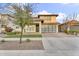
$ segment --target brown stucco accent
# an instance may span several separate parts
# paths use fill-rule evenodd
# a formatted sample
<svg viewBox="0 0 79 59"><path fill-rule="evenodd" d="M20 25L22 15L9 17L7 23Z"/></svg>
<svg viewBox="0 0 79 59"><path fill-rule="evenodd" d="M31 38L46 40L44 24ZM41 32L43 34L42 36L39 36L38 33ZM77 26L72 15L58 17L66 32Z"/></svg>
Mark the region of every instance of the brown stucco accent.
<svg viewBox="0 0 79 59"><path fill-rule="evenodd" d="M58 16L58 14L42 14L38 15L38 19L40 16Z"/></svg>
<svg viewBox="0 0 79 59"><path fill-rule="evenodd" d="M41 24L50 25L56 25L60 23L43 23Z"/></svg>

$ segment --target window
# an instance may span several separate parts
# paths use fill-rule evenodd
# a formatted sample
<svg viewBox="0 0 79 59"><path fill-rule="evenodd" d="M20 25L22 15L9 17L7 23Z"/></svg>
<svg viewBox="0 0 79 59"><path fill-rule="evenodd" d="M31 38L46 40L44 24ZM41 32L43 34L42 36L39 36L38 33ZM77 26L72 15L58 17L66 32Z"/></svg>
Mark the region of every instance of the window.
<svg viewBox="0 0 79 59"><path fill-rule="evenodd" d="M40 19L49 20L51 19L51 16L41 16Z"/></svg>
<svg viewBox="0 0 79 59"><path fill-rule="evenodd" d="M20 28L18 27L17 25L16 29Z"/></svg>
<svg viewBox="0 0 79 59"><path fill-rule="evenodd" d="M47 20L50 20L51 18L51 16L49 16L48 15Z"/></svg>
<svg viewBox="0 0 79 59"><path fill-rule="evenodd" d="M26 26L25 29L26 32L35 32L35 25L29 25L31 26Z"/></svg>
<svg viewBox="0 0 79 59"><path fill-rule="evenodd" d="M44 20L45 19L46 20L50 20L51 18L51 16L45 16Z"/></svg>
<svg viewBox="0 0 79 59"><path fill-rule="evenodd" d="M41 23L44 23L44 21L41 21Z"/></svg>

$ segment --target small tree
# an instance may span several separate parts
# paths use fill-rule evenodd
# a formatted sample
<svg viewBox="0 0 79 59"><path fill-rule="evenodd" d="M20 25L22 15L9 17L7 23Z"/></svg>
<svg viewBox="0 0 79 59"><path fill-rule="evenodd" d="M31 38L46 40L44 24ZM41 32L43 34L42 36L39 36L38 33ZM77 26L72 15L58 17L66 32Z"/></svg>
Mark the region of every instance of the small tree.
<svg viewBox="0 0 79 59"><path fill-rule="evenodd" d="M22 43L22 39L24 27L27 25L30 25L32 23L32 19L31 15L32 9L31 7L33 7L29 4L13 4L12 7L15 13L14 12L15 24L18 24L21 28L20 43Z"/></svg>

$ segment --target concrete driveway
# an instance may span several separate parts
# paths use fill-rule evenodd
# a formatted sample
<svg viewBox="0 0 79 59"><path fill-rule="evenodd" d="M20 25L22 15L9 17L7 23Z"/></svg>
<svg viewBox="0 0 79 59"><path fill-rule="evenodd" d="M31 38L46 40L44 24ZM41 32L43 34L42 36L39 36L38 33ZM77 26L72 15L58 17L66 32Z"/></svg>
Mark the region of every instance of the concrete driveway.
<svg viewBox="0 0 79 59"><path fill-rule="evenodd" d="M10 50L8 51L9 50L3 51L5 50L0 50L0 55L14 55L21 56L19 55L26 56L79 56L79 37L77 36L71 36L73 35L69 36L65 35L63 33L59 34L52 34L56 36L52 36L50 33L51 36L46 36L45 33L42 39L42 40L45 50Z"/></svg>
<svg viewBox="0 0 79 59"><path fill-rule="evenodd" d="M44 49L45 47L45 52L49 55L56 55L61 56L59 55L64 56L76 56L74 55L78 56L77 55L79 56L79 38L78 40L79 37L47 37L43 39Z"/></svg>
<svg viewBox="0 0 79 59"><path fill-rule="evenodd" d="M49 54L47 55L57 55L60 56L58 55L64 56L62 55L67 56L76 56L74 55L78 56L77 55L79 56L79 36L72 35L68 35L64 33L44 33L43 36L44 37L43 40L44 48L45 48L47 53Z"/></svg>

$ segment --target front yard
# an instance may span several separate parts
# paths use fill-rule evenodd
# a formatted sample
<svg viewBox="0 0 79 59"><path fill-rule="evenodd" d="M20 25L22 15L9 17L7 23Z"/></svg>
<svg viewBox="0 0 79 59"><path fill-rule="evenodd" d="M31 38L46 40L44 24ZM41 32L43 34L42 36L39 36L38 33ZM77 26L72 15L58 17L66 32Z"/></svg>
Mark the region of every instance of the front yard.
<svg viewBox="0 0 79 59"><path fill-rule="evenodd" d="M27 33L28 34L23 34L22 43L20 44L19 42L20 38L20 34L12 33L13 32L9 33L11 32L5 34L5 36L4 34L2 38L0 38L0 50L44 50L44 48L42 42L42 34L34 33L36 34L31 33L33 34Z"/></svg>
<svg viewBox="0 0 79 59"><path fill-rule="evenodd" d="M0 42L0 50L44 50L43 43L42 45L42 40L32 40L29 42L24 41L20 44L19 45L19 41L10 41Z"/></svg>
<svg viewBox="0 0 79 59"><path fill-rule="evenodd" d="M15 33L17 32L7 32L5 38L19 38L20 37L20 33L19 32ZM42 34L36 33L26 33L25 35L24 33L22 37L24 38L31 37L29 38L33 37L36 38L34 37L38 38L36 37L42 37Z"/></svg>
<svg viewBox="0 0 79 59"><path fill-rule="evenodd" d="M36 34L38 35L23 35L23 38L30 37L42 37L42 35L40 34ZM21 36L19 35L9 35L5 36L5 38L19 38Z"/></svg>

